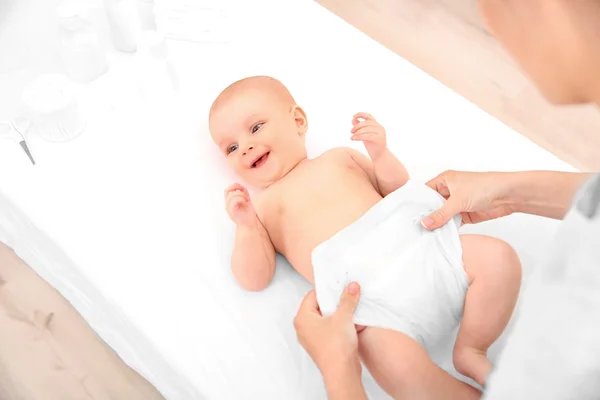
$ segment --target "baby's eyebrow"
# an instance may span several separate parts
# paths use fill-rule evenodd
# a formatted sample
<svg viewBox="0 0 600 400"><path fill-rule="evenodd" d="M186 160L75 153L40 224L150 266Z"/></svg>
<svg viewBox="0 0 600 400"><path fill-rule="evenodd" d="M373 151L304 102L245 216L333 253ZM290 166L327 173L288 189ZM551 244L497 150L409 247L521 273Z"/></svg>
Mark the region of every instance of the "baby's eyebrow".
<svg viewBox="0 0 600 400"><path fill-rule="evenodd" d="M249 126L250 125L260 119L261 115L257 113L253 113L245 119L245 125Z"/></svg>

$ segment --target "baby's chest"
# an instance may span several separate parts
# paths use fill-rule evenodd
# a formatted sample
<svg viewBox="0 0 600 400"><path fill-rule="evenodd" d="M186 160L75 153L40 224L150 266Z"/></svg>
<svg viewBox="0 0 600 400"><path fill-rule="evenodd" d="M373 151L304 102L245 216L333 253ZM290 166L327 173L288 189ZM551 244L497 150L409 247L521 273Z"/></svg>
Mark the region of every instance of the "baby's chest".
<svg viewBox="0 0 600 400"><path fill-rule="evenodd" d="M313 183L302 188L298 187L277 194L262 206L261 219L270 233L274 232L281 236L289 236L295 234L301 234L305 235L312 230L318 230L330 223L333 214L341 207L339 192L333 191L324 185L318 186Z"/></svg>
<svg viewBox="0 0 600 400"><path fill-rule="evenodd" d="M276 217L284 222L289 221L299 222L316 218L325 215L329 215L339 209L356 207L372 188L371 183L358 166L353 166L347 163L316 163L312 166L297 173L274 191L271 196L277 212Z"/></svg>
<svg viewBox="0 0 600 400"><path fill-rule="evenodd" d="M312 247L329 237L358 218L379 199L368 178L360 176L357 172L338 167L329 169L323 168L322 173L294 181L290 180L288 185L281 186L277 193L272 193L270 205L265 204L264 217L264 222L273 240L280 242L282 247L288 247L295 243Z"/></svg>

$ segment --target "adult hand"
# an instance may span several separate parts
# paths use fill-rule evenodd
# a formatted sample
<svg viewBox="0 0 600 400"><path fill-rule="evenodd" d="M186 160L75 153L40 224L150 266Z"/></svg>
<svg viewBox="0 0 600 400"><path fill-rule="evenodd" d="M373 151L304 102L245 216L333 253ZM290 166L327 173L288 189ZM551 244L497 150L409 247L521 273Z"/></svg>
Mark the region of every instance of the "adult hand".
<svg viewBox="0 0 600 400"><path fill-rule="evenodd" d="M424 228L431 230L441 227L457 215L461 215L463 224L473 224L513 214L514 210L508 200L511 187L506 178L507 173L497 172L477 172L445 171L425 184L447 199L443 206L422 220Z"/></svg>
<svg viewBox="0 0 600 400"><path fill-rule="evenodd" d="M294 321L298 341L305 349L320 370L325 380L351 375L360 380L361 368L358 353L358 340L357 331L353 322L353 315L358 303L360 288L357 283L351 283L343 293L338 308L334 314L328 317L321 315L314 290L309 292L305 297L300 306Z"/></svg>

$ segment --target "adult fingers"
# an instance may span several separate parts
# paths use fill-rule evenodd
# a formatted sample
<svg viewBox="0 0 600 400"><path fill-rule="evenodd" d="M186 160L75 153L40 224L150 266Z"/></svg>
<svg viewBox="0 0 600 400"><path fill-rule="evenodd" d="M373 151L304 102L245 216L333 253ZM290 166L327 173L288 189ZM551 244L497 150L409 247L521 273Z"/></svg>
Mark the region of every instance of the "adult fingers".
<svg viewBox="0 0 600 400"><path fill-rule="evenodd" d="M448 178L452 171L445 171L425 183L425 185L436 191L441 195L447 198L450 195L448 187Z"/></svg>
<svg viewBox="0 0 600 400"><path fill-rule="evenodd" d="M306 313L316 313L320 314L320 312L318 304L315 290L310 290L305 296L301 303L298 311L298 315Z"/></svg>
<svg viewBox="0 0 600 400"><path fill-rule="evenodd" d="M305 321L307 315L316 314L320 314L316 297L316 293L313 289L306 294L301 303L298 310L293 322L295 330L299 340L301 339L303 331L305 328Z"/></svg>
<svg viewBox="0 0 600 400"><path fill-rule="evenodd" d="M455 197L450 196L439 209L433 212L424 218L421 222L422 225L425 229L432 230L439 228L446 224L451 219L462 211L461 202Z"/></svg>
<svg viewBox="0 0 600 400"><path fill-rule="evenodd" d="M351 282L347 287L342 294L340 302L336 311L334 314L339 318L347 319L351 322L355 311L359 301L360 295L360 286L355 282Z"/></svg>

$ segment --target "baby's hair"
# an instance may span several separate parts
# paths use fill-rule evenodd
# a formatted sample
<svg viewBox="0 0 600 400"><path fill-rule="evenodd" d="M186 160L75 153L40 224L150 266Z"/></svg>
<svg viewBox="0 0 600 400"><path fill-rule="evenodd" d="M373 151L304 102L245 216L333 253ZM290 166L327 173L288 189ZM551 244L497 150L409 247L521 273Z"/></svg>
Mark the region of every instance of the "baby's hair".
<svg viewBox="0 0 600 400"><path fill-rule="evenodd" d="M285 85L278 80L270 76L260 75L262 76L253 76L244 78L234 82L225 88L217 97L214 101L210 109L209 118L215 110L225 103L235 95L248 88L260 88L260 89L270 93L280 101L291 106L297 103Z"/></svg>

